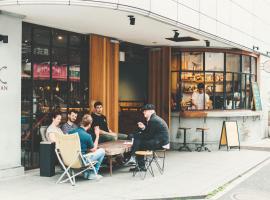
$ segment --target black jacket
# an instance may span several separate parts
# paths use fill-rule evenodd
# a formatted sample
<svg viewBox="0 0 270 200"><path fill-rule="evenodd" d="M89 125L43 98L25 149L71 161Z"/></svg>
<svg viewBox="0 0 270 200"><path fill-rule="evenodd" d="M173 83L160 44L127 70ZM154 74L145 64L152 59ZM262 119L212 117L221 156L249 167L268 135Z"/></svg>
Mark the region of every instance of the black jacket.
<svg viewBox="0 0 270 200"><path fill-rule="evenodd" d="M157 144L165 145L169 143L169 132L168 127L165 121L154 113L154 114L151 115L150 119L146 125L146 127L143 131L143 137L146 139L153 139L155 140Z"/></svg>

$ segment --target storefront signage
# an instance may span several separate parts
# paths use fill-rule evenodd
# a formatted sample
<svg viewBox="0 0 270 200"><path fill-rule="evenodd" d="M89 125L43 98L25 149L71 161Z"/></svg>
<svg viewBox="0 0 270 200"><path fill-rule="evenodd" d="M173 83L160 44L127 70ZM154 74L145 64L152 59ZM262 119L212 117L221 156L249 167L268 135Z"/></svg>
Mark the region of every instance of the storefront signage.
<svg viewBox="0 0 270 200"><path fill-rule="evenodd" d="M220 139L219 150L221 147L222 146L226 146L227 148L228 151L229 149L230 148L239 148L240 151L240 145L239 134L237 121L224 121L223 124Z"/></svg>
<svg viewBox="0 0 270 200"><path fill-rule="evenodd" d="M59 66L55 65L53 66L52 67L52 78L56 80L67 80L67 66Z"/></svg>
<svg viewBox="0 0 270 200"><path fill-rule="evenodd" d="M0 68L0 91L7 91L8 89L8 85L7 80L5 74L6 69L7 71L7 66L3 66L1 67Z"/></svg>
<svg viewBox="0 0 270 200"><path fill-rule="evenodd" d="M42 63L40 64L34 64L33 66L34 72L33 70L33 75L34 79L49 79L50 77L50 65L47 63Z"/></svg>
<svg viewBox="0 0 270 200"><path fill-rule="evenodd" d="M260 95L259 87L257 82L252 82L252 87L253 97L253 101L255 110L262 110L262 107Z"/></svg>

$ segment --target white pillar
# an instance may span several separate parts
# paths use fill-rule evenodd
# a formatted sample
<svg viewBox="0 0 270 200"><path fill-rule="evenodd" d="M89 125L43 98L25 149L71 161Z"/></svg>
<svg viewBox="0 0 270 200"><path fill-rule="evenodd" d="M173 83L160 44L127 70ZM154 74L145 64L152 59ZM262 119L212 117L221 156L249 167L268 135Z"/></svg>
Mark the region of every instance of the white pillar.
<svg viewBox="0 0 270 200"><path fill-rule="evenodd" d="M0 13L0 35L8 36L8 43L0 42L0 114L0 178L5 177L24 174L24 169L21 165L21 91L21 48L22 26L22 21L21 17L5 13Z"/></svg>

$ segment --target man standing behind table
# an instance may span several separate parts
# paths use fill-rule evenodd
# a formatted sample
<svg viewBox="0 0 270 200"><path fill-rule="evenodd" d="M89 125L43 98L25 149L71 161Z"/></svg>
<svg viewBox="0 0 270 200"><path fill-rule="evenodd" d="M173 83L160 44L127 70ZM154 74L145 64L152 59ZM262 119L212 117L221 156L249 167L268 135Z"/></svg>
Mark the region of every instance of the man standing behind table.
<svg viewBox="0 0 270 200"><path fill-rule="evenodd" d="M199 83L198 85L197 83L197 87L198 91L194 91L192 95L192 109L198 110L202 110L210 108L209 107L209 102L210 104L209 100L209 98L210 100L209 95L204 92L205 88L204 84L203 83Z"/></svg>
<svg viewBox="0 0 270 200"><path fill-rule="evenodd" d="M76 112L78 111L70 110L68 112L68 121L64 124L63 124L61 128L64 134L66 134L72 130L76 129L77 128L79 127L75 124L77 117L78 113Z"/></svg>
<svg viewBox="0 0 270 200"><path fill-rule="evenodd" d="M81 149L82 154L86 156L85 157L86 161L90 162L91 161L98 161L95 167L97 174L98 172L101 164L104 158L105 154L105 150L101 148L98 149L98 143L100 131L98 127L95 128L94 132L96 136L94 143L91 136L91 135L86 132L90 129L92 123L92 119L91 115L87 114L85 114L82 119L81 124L80 122L80 127L69 132L69 134L79 133L78 134L80 139ZM102 176L98 174L96 176L92 170L91 171L87 171L83 174L85 179L93 180L97 180L101 178L102 178ZM87 153L90 152L90 154Z"/></svg>
<svg viewBox="0 0 270 200"><path fill-rule="evenodd" d="M94 129L97 125L100 129L100 134L99 143L101 143L109 141L114 141L118 139L123 139L121 140L127 139L127 134L115 133L110 129L109 129L107 121L106 116L102 114L103 108L102 102L98 101L94 103L94 111L91 115L93 119L93 122L90 130L93 132Z"/></svg>

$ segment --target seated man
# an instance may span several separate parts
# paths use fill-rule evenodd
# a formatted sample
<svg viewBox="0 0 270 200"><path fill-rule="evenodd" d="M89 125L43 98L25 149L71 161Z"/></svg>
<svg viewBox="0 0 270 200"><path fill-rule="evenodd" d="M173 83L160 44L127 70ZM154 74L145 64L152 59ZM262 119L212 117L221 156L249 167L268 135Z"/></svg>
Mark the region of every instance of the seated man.
<svg viewBox="0 0 270 200"><path fill-rule="evenodd" d="M100 131L98 127L95 128L94 132L96 136L94 143L91 136L91 135L86 132L91 126L92 122L92 118L89 114L85 114L83 117L79 128L73 130L69 132L69 134L78 133L80 140L81 147L81 151L83 155L89 153L87 152L91 152L91 154L88 154L88 157L84 157L90 162L91 161L98 161L98 162L95 166L96 172L98 173L101 164L104 158L105 154L105 150L101 148L98 149L98 143ZM96 179L96 180L102 178L102 176L98 174L96 176L92 171L88 172L88 171L84 173L84 178L87 179L91 180Z"/></svg>
<svg viewBox="0 0 270 200"><path fill-rule="evenodd" d="M141 150L153 150L162 149L164 145L165 146L169 144L169 132L168 127L166 123L163 119L156 115L155 110L155 108L153 104L147 104L142 107L143 114L146 119L147 123L146 125L141 122L138 122L138 126L141 130L141 133L137 134L134 138L134 142L132 148L131 153L134 157L136 151ZM144 158L141 156L136 157L136 158L138 162L138 166L140 170L144 171L146 170L145 165ZM132 171L139 170L137 167L129 169Z"/></svg>
<svg viewBox="0 0 270 200"><path fill-rule="evenodd" d="M97 101L94 105L94 111L91 115L93 119L93 122L91 128L92 133L94 129L97 125L100 129L100 134L99 143L102 143L108 141L113 141L119 139L127 139L127 135L113 132L109 129L106 117L102 114L103 108L103 106L101 102Z"/></svg>
<svg viewBox="0 0 270 200"><path fill-rule="evenodd" d="M70 131L77 128L79 127L75 124L75 122L77 118L78 113L77 112L73 110L69 110L68 113L68 121L64 124L63 124L61 128L64 134L66 134Z"/></svg>

